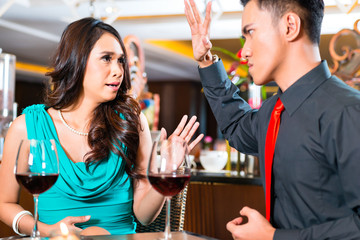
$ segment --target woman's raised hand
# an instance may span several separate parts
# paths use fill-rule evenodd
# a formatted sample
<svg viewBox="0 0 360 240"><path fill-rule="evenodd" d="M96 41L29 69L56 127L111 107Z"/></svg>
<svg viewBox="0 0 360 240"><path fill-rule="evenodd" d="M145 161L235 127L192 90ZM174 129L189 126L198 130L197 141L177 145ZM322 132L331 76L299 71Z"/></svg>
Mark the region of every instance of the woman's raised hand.
<svg viewBox="0 0 360 240"><path fill-rule="evenodd" d="M186 124L188 117L187 115L184 115L181 120L177 127L174 131L169 137L169 139L175 136L180 137L185 140L188 144L189 150L190 152L196 145L196 144L200 142L204 135L200 134L197 138L190 143L189 143L196 131L199 126L199 122L196 122L197 117L195 116L191 117L191 118L187 124ZM163 127L161 130L161 139L165 139L167 135L166 131Z"/></svg>
<svg viewBox="0 0 360 240"><path fill-rule="evenodd" d="M211 20L211 1L207 4L205 20L203 22L198 10L193 0L184 0L185 8L185 14L191 30L193 51L195 60L199 62L202 62L211 49L212 45L209 39L209 28Z"/></svg>

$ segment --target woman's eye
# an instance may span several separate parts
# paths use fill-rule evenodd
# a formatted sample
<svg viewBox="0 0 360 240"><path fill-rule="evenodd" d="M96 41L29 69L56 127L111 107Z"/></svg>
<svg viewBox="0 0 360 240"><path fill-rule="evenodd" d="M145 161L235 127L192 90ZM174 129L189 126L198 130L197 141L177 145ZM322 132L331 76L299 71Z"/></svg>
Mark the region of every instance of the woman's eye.
<svg viewBox="0 0 360 240"><path fill-rule="evenodd" d="M126 60L125 57L126 56L123 56L119 58L118 61L120 63L124 64Z"/></svg>
<svg viewBox="0 0 360 240"><path fill-rule="evenodd" d="M111 61L111 57L108 55L106 55L102 57L103 60L107 62L110 62Z"/></svg>
<svg viewBox="0 0 360 240"><path fill-rule="evenodd" d="M251 30L248 30L249 35L252 35L254 30L250 29Z"/></svg>

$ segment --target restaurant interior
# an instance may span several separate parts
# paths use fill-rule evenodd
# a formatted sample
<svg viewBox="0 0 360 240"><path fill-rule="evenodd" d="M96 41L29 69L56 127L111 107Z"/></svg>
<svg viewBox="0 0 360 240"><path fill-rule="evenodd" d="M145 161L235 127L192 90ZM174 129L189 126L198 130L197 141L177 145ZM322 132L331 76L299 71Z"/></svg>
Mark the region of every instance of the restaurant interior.
<svg viewBox="0 0 360 240"><path fill-rule="evenodd" d="M200 124L196 135L202 134L206 136L193 150L194 171L185 192L175 198L172 205L174 215L179 217L174 231L186 231L216 239L232 239L230 234L226 229L226 223L239 215L238 211L245 205L256 209L265 215L264 195L256 157L239 153L228 145L221 133L204 95L197 69L197 63L193 60L190 31L185 18L183 0L5 0L0 0L0 90L1 94L0 149L2 155L2 146L8 127L13 119L20 114L25 107L41 102L45 84L50 79L44 75L48 70L50 60L65 27L72 21L89 16L99 18L115 27L123 38L129 54L130 70L133 84L131 93L139 102L148 119L150 128L155 134L161 127L172 133L184 114L191 116L196 115ZM351 86L360 90L360 2L351 0L325 0L325 12L320 43L321 58L326 60L332 72ZM262 87L255 87L247 73L246 63L242 63L239 56L243 42L241 38L241 17L243 8L238 0L213 0L213 19L210 29L213 52L219 55L234 83L240 88L241 96L254 104L253 108L258 108L263 100L277 92L277 87L274 82ZM226 156L216 155L220 166L206 166L203 154L208 151L225 152ZM33 212L33 202L30 194L22 190L20 201L23 207ZM12 229L0 222L0 238L16 235ZM204 12L205 5L209 0L195 0L200 11ZM266 56L271 61L271 56ZM224 159L222 164L220 158Z"/></svg>

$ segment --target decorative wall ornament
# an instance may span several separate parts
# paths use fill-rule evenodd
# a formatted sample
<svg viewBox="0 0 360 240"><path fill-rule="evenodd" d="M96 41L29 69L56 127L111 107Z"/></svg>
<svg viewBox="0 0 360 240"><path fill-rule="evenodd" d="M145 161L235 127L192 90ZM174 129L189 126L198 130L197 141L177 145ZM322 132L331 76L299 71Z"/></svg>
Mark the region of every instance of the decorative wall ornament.
<svg viewBox="0 0 360 240"><path fill-rule="evenodd" d="M158 94L149 92L147 82L147 75L145 71L145 56L143 48L142 48L140 39L134 35L127 35L124 39L124 44L126 49L128 60L131 82L131 89L129 92L139 103L142 111L145 115L148 121L150 129L155 131L158 130L159 121L160 101L160 95Z"/></svg>
<svg viewBox="0 0 360 240"><path fill-rule="evenodd" d="M349 29L344 29L335 34L332 38L329 45L329 50L334 64L332 68L330 68L331 72L339 77L345 81L350 80L356 78L360 78L360 32L359 27L360 19L355 21L353 30ZM342 41L341 42L342 38L346 38L347 42ZM341 53L338 52L340 47Z"/></svg>

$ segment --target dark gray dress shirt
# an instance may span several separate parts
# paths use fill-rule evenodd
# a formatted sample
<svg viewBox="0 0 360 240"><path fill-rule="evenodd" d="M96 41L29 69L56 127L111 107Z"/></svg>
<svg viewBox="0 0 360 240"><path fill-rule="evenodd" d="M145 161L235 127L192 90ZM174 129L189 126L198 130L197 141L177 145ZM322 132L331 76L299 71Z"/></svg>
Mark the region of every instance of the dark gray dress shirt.
<svg viewBox="0 0 360 240"><path fill-rule="evenodd" d="M271 222L276 229L274 239L312 239L316 240L329 239L360 239L360 92L351 88L335 77L331 75L325 61L321 62L318 66L299 79L284 92L280 92L264 102L259 110L252 110L246 102L239 97L239 89L229 80L221 60L206 68L199 68L200 75L206 97L216 118L221 131L232 146L242 152L258 155L260 160L260 169L264 186L264 154L266 134L271 113L279 96L285 107L281 115L281 121L274 154L273 167L273 208Z"/></svg>

